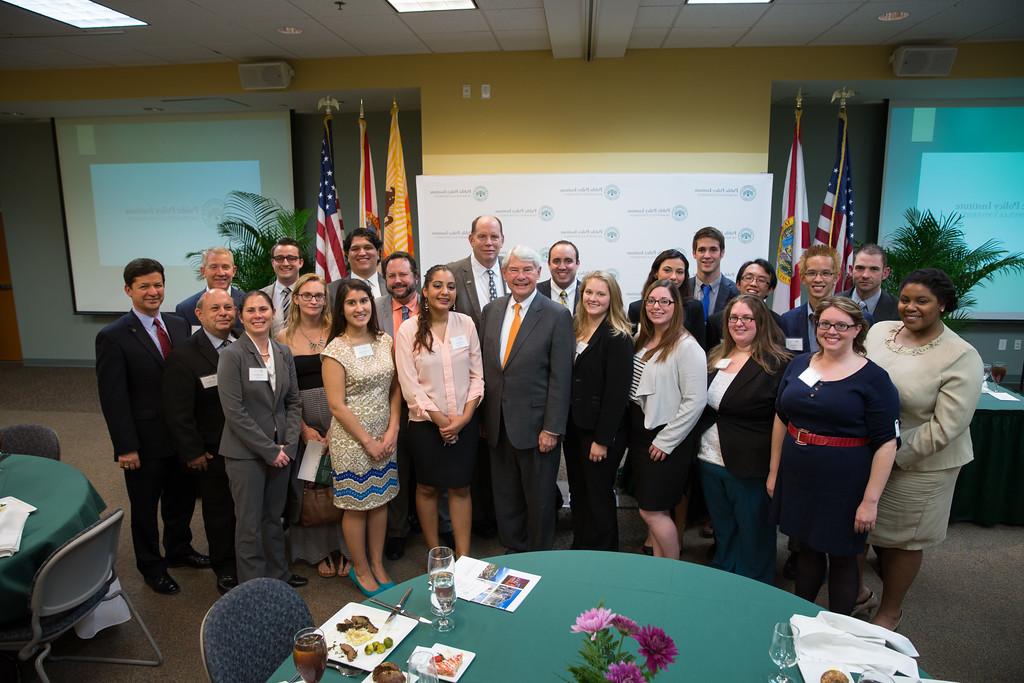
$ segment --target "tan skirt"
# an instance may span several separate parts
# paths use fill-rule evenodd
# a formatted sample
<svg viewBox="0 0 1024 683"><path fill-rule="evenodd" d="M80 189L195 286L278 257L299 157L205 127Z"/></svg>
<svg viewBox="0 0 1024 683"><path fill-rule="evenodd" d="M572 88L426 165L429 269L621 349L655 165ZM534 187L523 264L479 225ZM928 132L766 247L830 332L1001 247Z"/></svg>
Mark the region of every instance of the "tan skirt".
<svg viewBox="0 0 1024 683"><path fill-rule="evenodd" d="M918 550L937 545L945 539L955 485L960 467L934 471L908 471L893 469L879 502L876 528L869 536L867 543L885 548L894 548L906 550Z"/></svg>

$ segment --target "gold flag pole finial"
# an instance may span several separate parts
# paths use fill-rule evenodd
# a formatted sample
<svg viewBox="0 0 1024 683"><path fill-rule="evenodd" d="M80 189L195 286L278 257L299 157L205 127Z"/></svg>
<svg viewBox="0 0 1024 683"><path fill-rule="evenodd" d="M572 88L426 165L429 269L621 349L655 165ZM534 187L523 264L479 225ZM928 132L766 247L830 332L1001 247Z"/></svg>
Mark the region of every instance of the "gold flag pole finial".
<svg viewBox="0 0 1024 683"><path fill-rule="evenodd" d="M359 113L360 118L365 118L364 110L364 106L362 98L360 100L360 115Z"/></svg>
<svg viewBox="0 0 1024 683"><path fill-rule="evenodd" d="M841 110L846 108L847 99L856 96L856 92L844 86L843 88L834 91L831 98L832 104L839 98Z"/></svg>
<svg viewBox="0 0 1024 683"><path fill-rule="evenodd" d="M317 106L317 110L324 110L326 118L331 118L333 111L340 111L340 104L338 100L330 96L325 96L318 101Z"/></svg>
<svg viewBox="0 0 1024 683"><path fill-rule="evenodd" d="M795 101L797 111L802 109L803 96L802 95L802 87L798 89Z"/></svg>

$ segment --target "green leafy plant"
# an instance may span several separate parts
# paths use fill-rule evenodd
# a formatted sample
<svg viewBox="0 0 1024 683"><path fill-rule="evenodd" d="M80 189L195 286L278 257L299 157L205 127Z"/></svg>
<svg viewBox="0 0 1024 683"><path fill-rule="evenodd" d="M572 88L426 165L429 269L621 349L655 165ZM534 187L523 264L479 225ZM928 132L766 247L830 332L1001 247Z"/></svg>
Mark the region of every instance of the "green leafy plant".
<svg viewBox="0 0 1024 683"><path fill-rule="evenodd" d="M233 190L226 196L222 218L217 227L218 234L225 239L227 248L231 249L237 269L234 285L246 292L261 288L272 282L275 277L270 259L272 246L280 237L290 237L296 240L305 261L302 272L312 272L314 265L313 260L309 258L312 239L305 227L312 212L306 209L291 211L284 208L276 200L254 193ZM187 255L197 266L203 252L192 252Z"/></svg>
<svg viewBox="0 0 1024 683"><path fill-rule="evenodd" d="M1024 253L1018 252L1011 253L1002 248L1002 243L991 238L973 250L968 244L963 233L963 216L956 213L935 217L931 211L908 208L904 214L905 224L892 235L884 247L891 273L882 286L897 297L899 285L911 271L921 268L930 267L942 269L953 281L959 301L958 309L944 317L944 321L955 330L966 326L967 310L976 304L976 299L969 293L978 284L992 280L995 275L1006 271L1017 272L1024 271Z"/></svg>

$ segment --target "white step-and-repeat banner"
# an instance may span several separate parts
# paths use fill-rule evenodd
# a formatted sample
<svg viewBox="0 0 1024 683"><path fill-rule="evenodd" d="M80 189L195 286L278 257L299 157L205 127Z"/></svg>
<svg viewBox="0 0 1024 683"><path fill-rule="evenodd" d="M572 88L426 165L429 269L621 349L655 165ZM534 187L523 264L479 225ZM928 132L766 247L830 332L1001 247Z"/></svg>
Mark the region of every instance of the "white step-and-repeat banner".
<svg viewBox="0 0 1024 683"><path fill-rule="evenodd" d="M692 235L700 228L713 225L725 234L726 248L722 271L732 279L742 263L754 258L768 258L772 184L772 174L525 174L521 175L417 176L421 272L425 272L430 266L463 258L471 252L467 239L473 218L483 214L497 215L504 225L505 251L517 244L531 245L545 257L549 246L559 240L571 240L580 249L580 276L589 270L602 269L615 273L627 302L638 298L654 257L666 248L675 248L687 255L693 276Z"/></svg>

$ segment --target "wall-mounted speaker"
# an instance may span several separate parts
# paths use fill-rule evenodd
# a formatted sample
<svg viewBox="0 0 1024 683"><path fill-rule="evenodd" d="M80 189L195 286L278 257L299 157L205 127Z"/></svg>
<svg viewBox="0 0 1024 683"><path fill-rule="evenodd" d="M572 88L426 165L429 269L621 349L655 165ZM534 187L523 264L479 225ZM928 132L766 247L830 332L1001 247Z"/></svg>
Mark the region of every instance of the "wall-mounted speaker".
<svg viewBox="0 0 1024 683"><path fill-rule="evenodd" d="M957 52L957 48L941 46L901 46L895 50L891 58L894 74L898 77L945 77L950 74Z"/></svg>
<svg viewBox="0 0 1024 683"><path fill-rule="evenodd" d="M238 69L241 87L246 90L261 90L284 89L288 87L294 74L292 67L287 62L266 62L262 63L239 64Z"/></svg>

